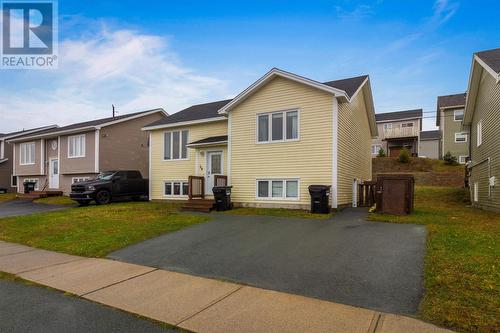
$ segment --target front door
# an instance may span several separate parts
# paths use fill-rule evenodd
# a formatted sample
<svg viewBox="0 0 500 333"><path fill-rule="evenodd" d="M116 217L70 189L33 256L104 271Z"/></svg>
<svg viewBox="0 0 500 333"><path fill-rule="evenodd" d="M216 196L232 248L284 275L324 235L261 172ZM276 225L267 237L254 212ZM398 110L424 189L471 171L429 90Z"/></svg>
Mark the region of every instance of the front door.
<svg viewBox="0 0 500 333"><path fill-rule="evenodd" d="M57 159L50 159L49 162L49 187L52 189L58 189L59 187L59 160Z"/></svg>
<svg viewBox="0 0 500 333"><path fill-rule="evenodd" d="M212 189L214 185L214 176L223 174L223 151L212 151L207 153L207 157L206 162L207 160L206 171L206 194L212 194Z"/></svg>

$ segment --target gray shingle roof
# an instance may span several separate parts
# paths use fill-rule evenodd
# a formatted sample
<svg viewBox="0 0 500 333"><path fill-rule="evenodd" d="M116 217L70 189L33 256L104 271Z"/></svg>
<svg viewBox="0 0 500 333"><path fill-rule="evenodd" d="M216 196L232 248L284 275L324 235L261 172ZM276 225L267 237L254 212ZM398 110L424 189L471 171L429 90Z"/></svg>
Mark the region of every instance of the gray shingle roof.
<svg viewBox="0 0 500 333"><path fill-rule="evenodd" d="M218 111L233 99L224 100L206 103L194 105L173 114L164 119L161 119L153 123L146 126L147 127L158 126L178 123L183 122L214 118L221 117ZM361 76L338 80L325 82L322 84L345 91L348 96L351 97L368 77L368 75Z"/></svg>
<svg viewBox="0 0 500 333"><path fill-rule="evenodd" d="M500 48L496 48L498 49L494 49L478 52L476 54L479 58L498 74L499 72L500 74Z"/></svg>
<svg viewBox="0 0 500 333"><path fill-rule="evenodd" d="M403 119L418 118L422 118L422 109L415 109L413 110L407 110L403 111L391 112L375 114L375 117L377 122L382 121L387 121Z"/></svg>
<svg viewBox="0 0 500 333"><path fill-rule="evenodd" d="M81 128L85 128L90 127L97 126L113 121L122 120L127 118L145 113L156 111L160 112L166 112L162 109L159 108L137 112L111 117L103 118L84 122L76 123L61 127L51 129L43 131L36 133L36 135L44 135L56 132L72 130L77 130Z"/></svg>
<svg viewBox="0 0 500 333"><path fill-rule="evenodd" d="M20 131L12 132L8 133L0 134L0 139L1 139L5 137L11 138L20 137L26 134L33 134L43 132L50 129L56 129L58 125L50 125L48 126L38 127L36 128L24 129Z"/></svg>
<svg viewBox="0 0 500 333"><path fill-rule="evenodd" d="M440 138L440 131L438 130L433 130L429 131L421 131L420 134L420 139L424 141L429 140L436 140Z"/></svg>
<svg viewBox="0 0 500 333"><path fill-rule="evenodd" d="M446 95L442 96L438 96L437 101L436 122L436 126L440 126L440 109L442 108L457 107L463 107L465 106L466 98L466 93L460 93L458 94Z"/></svg>
<svg viewBox="0 0 500 333"><path fill-rule="evenodd" d="M189 145L195 145L208 144L220 142L227 142L228 138L227 134L222 136L216 136L205 138L204 139L189 143Z"/></svg>

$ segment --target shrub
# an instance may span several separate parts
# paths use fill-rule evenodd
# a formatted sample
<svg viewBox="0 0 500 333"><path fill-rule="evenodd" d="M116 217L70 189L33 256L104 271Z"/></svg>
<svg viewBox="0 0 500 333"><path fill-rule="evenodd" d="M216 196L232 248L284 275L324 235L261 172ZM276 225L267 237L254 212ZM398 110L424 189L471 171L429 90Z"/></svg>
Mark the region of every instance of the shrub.
<svg viewBox="0 0 500 333"><path fill-rule="evenodd" d="M445 163L445 164L450 165L457 165L458 163L457 157L452 155L449 151L442 157Z"/></svg>
<svg viewBox="0 0 500 333"><path fill-rule="evenodd" d="M402 148L399 154L398 161L401 163L409 163L410 161L410 155L409 151L405 148Z"/></svg>
<svg viewBox="0 0 500 333"><path fill-rule="evenodd" d="M378 152L377 157L385 157L386 155L386 154L383 148L380 148Z"/></svg>

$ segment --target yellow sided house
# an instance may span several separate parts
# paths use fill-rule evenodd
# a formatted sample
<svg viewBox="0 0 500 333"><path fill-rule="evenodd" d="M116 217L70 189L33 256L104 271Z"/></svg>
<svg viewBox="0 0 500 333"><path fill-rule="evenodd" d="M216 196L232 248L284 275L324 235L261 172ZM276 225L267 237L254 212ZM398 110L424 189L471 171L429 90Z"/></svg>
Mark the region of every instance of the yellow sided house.
<svg viewBox="0 0 500 333"><path fill-rule="evenodd" d="M296 208L305 209L310 207L309 185L331 185L331 208L352 204L354 179L367 180L371 178L371 141L377 134L369 76L362 76L322 83L275 68L267 73L233 99L191 106L145 127L150 133L150 199L185 200L199 198L212 198L212 186L217 185L232 185L232 202L237 206Z"/></svg>

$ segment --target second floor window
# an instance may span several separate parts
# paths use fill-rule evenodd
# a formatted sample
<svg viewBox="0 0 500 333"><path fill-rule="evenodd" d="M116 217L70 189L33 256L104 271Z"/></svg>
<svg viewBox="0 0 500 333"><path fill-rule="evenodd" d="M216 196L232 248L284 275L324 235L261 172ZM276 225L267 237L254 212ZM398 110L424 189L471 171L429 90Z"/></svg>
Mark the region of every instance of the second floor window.
<svg viewBox="0 0 500 333"><path fill-rule="evenodd" d="M70 158L85 157L85 134L81 134L83 135L77 135L68 137L68 157Z"/></svg>
<svg viewBox="0 0 500 333"><path fill-rule="evenodd" d="M164 132L164 160L172 160L187 159L188 130L184 130L180 131Z"/></svg>
<svg viewBox="0 0 500 333"><path fill-rule="evenodd" d="M413 127L413 122L408 122L410 123L403 123L401 124L401 128L404 128Z"/></svg>
<svg viewBox="0 0 500 333"><path fill-rule="evenodd" d="M464 116L464 110L455 110L454 113L454 121L462 121Z"/></svg>
<svg viewBox="0 0 500 333"><path fill-rule="evenodd" d="M477 142L477 146L480 146L482 143L482 120L480 120L477 124L477 136L476 140Z"/></svg>
<svg viewBox="0 0 500 333"><path fill-rule="evenodd" d="M467 133L459 132L460 133L455 133L455 142L458 143L467 142Z"/></svg>
<svg viewBox="0 0 500 333"><path fill-rule="evenodd" d="M34 142L30 142L28 143L21 143L20 146L20 164L22 165L26 165L35 164L35 144Z"/></svg>
<svg viewBox="0 0 500 333"><path fill-rule="evenodd" d="M384 130L388 130L392 129L392 123L385 123L383 124L383 128Z"/></svg>
<svg viewBox="0 0 500 333"><path fill-rule="evenodd" d="M257 141L260 143L293 140L297 140L299 137L299 114L297 110L291 111L283 111L257 115Z"/></svg>

